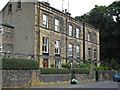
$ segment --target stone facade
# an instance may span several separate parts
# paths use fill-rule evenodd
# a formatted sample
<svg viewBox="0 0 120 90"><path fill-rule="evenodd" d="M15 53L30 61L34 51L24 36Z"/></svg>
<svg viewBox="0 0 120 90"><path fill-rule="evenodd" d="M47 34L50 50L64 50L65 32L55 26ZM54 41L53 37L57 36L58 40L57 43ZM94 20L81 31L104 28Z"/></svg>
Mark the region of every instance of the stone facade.
<svg viewBox="0 0 120 90"><path fill-rule="evenodd" d="M67 12L62 12L52 7L45 2L21 2L21 6L20 8L16 8L17 4L17 2L10 2L3 8L2 13L2 22L6 23L6 22L11 25L15 26L14 31L14 38L13 51L16 53L22 54L33 55L34 59L38 60L40 68L41 67L48 67L50 68L52 64L55 64L57 68L60 68L62 63L78 63L84 61L87 59L89 59L92 68L98 61L100 61L99 39L99 30L91 26L86 23L79 21L71 17L69 13ZM8 8L11 3L12 5L12 11L8 13ZM90 49L90 55L88 55L88 49ZM92 35L87 35L89 31ZM90 41L88 40L89 36L91 37Z"/></svg>
<svg viewBox="0 0 120 90"><path fill-rule="evenodd" d="M13 39L14 31L14 26L12 26L8 24L2 24L1 22L0 29L0 44L1 48L0 52L13 52L13 43L14 37Z"/></svg>

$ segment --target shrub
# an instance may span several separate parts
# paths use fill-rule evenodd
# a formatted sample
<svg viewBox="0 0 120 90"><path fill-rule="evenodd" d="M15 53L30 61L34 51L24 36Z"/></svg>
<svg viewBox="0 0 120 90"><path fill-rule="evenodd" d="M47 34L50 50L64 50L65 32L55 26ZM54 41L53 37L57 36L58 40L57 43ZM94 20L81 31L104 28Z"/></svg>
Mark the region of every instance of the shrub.
<svg viewBox="0 0 120 90"><path fill-rule="evenodd" d="M79 66L82 68L86 68L86 63L85 65L84 63Z"/></svg>
<svg viewBox="0 0 120 90"><path fill-rule="evenodd" d="M104 67L100 66L96 67L95 65L94 69L95 71L104 70L108 70L108 67Z"/></svg>
<svg viewBox="0 0 120 90"><path fill-rule="evenodd" d="M71 70L72 73L77 74L89 74L89 69L87 68L75 68Z"/></svg>
<svg viewBox="0 0 120 90"><path fill-rule="evenodd" d="M41 74L69 74L70 73L69 69L64 69L52 68L41 68L40 71L41 69Z"/></svg>
<svg viewBox="0 0 120 90"><path fill-rule="evenodd" d="M104 67L104 70L108 70L108 67Z"/></svg>
<svg viewBox="0 0 120 90"><path fill-rule="evenodd" d="M97 71L97 67L95 66L94 65L94 70Z"/></svg>
<svg viewBox="0 0 120 90"><path fill-rule="evenodd" d="M62 67L65 68L69 69L70 68L70 64L68 63L62 64Z"/></svg>
<svg viewBox="0 0 120 90"><path fill-rule="evenodd" d="M89 62L90 61L86 60L86 67L89 68Z"/></svg>
<svg viewBox="0 0 120 90"><path fill-rule="evenodd" d="M55 64L51 64L51 67L54 68L55 68Z"/></svg>
<svg viewBox="0 0 120 90"><path fill-rule="evenodd" d="M15 58L14 58L2 58L2 69L7 70L32 70L40 68L38 66L38 64L36 60L27 59Z"/></svg>

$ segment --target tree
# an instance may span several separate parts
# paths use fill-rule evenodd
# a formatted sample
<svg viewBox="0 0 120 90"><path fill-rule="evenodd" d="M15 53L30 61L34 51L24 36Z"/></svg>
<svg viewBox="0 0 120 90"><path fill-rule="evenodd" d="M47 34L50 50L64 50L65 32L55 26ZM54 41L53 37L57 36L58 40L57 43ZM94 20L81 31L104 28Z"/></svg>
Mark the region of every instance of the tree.
<svg viewBox="0 0 120 90"><path fill-rule="evenodd" d="M88 13L81 16L74 17L77 19L92 25L100 30L100 43L101 49L100 49L101 54L99 55L101 55L101 59L102 61L106 61L106 59L111 60L113 57L116 61L117 63L118 61L120 65L120 54L119 56L120 50L120 38L119 40L120 34L120 1L116 2L114 2L110 5L108 7L104 6L99 6L95 5L95 8L94 8L89 12Z"/></svg>

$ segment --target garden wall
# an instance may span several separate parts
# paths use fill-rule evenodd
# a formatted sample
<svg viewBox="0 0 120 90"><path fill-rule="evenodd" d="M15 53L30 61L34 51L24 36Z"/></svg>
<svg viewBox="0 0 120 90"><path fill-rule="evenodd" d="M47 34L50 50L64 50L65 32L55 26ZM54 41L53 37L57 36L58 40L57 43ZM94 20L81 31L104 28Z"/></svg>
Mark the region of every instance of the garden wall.
<svg viewBox="0 0 120 90"><path fill-rule="evenodd" d="M98 81L108 80L112 80L113 79L113 75L117 72L113 71L98 71Z"/></svg>
<svg viewBox="0 0 120 90"><path fill-rule="evenodd" d="M38 71L36 70L3 70L2 73L2 87L28 87L41 86L45 86L57 84L70 84L71 76L71 74L41 74L39 70ZM95 71L91 71L90 74L75 74L75 78L79 81L77 82L90 81L95 81L96 75ZM109 71L98 71L98 75L99 81L104 80L111 80L113 75L114 75L115 72Z"/></svg>

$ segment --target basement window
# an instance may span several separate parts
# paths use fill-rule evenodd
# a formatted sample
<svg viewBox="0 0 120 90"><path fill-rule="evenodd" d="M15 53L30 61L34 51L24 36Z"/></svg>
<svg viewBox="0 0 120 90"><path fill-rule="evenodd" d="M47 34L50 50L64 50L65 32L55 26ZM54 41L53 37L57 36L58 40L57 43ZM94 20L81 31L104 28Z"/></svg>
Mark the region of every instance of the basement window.
<svg viewBox="0 0 120 90"><path fill-rule="evenodd" d="M8 13L12 12L12 4L9 4L8 7Z"/></svg>

